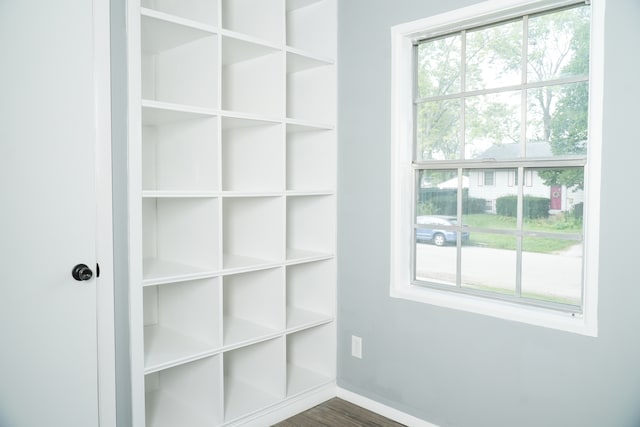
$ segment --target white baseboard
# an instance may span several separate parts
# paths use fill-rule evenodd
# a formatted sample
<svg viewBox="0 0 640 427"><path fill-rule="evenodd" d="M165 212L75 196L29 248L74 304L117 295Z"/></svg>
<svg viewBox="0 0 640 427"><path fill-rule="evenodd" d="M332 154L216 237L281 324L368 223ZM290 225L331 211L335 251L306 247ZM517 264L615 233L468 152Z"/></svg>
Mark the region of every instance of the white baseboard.
<svg viewBox="0 0 640 427"><path fill-rule="evenodd" d="M438 427L438 426L388 406L353 392L337 387L334 381L317 389L292 398L244 418L224 424L225 427L259 427L270 426L307 410L332 398L337 397L395 421L410 427Z"/></svg>
<svg viewBox="0 0 640 427"><path fill-rule="evenodd" d="M337 397L349 402L386 417L399 423L404 424L410 427L438 427L438 426L408 414L360 395L344 389L337 387L336 392Z"/></svg>

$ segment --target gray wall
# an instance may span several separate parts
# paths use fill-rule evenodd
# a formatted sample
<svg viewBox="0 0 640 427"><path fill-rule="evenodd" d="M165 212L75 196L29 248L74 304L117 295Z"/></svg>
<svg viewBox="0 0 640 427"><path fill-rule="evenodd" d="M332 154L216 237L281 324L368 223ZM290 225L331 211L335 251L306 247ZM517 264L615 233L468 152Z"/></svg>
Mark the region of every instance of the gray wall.
<svg viewBox="0 0 640 427"><path fill-rule="evenodd" d="M606 59L600 279L600 333L597 339L391 298L389 294L389 245L390 26L471 4L474 0L450 0L443 2L416 0L343 0L339 2L339 124L338 287L338 383L342 387L444 427L557 426L640 426L640 285L634 266L640 234L635 219L638 211L637 192L629 192L631 185L640 183L638 121L640 90L637 76L640 65L637 43L640 39L640 3L635 0L609 0L606 15ZM363 337L363 360L350 357L350 335Z"/></svg>

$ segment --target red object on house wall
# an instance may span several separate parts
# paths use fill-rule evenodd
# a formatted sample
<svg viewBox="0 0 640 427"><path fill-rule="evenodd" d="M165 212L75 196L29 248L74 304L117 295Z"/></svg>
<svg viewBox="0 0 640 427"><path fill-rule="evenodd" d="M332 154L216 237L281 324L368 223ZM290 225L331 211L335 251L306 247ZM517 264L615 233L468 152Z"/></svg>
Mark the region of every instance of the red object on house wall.
<svg viewBox="0 0 640 427"><path fill-rule="evenodd" d="M550 189L550 209L553 210L561 210L562 208L562 187L560 186L551 186Z"/></svg>

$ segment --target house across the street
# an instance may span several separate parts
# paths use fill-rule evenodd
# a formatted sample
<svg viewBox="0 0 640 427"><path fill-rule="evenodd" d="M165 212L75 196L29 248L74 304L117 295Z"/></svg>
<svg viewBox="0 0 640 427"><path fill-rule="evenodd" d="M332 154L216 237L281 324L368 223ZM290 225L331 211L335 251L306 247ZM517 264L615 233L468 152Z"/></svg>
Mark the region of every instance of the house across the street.
<svg viewBox="0 0 640 427"><path fill-rule="evenodd" d="M543 179L535 169L525 169L522 178L518 176L517 169L470 169L468 180L463 182L470 198L486 199L486 211L490 213L496 213L496 200L502 196L517 195L518 183L520 179L524 179L523 190L525 196L541 197L550 199L550 214L571 211L575 205L583 202L584 197L583 190L561 185L546 185ZM504 144L493 146L482 153L480 157L484 159L493 159L518 158L520 148L520 144ZM548 142L527 143L527 151L528 157L549 157L553 156L550 146Z"/></svg>

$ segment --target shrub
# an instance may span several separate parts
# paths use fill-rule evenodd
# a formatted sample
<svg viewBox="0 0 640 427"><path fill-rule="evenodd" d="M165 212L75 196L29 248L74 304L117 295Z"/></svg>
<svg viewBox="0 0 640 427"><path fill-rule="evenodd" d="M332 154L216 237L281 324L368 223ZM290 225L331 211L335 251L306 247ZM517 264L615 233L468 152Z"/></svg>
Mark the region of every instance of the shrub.
<svg viewBox="0 0 640 427"><path fill-rule="evenodd" d="M538 218L548 218L549 214L550 204L550 199L548 198L524 196L524 207L523 217L533 219Z"/></svg>
<svg viewBox="0 0 640 427"><path fill-rule="evenodd" d="M517 196L504 196L496 199L496 214L503 216L516 217L517 213Z"/></svg>
<svg viewBox="0 0 640 427"><path fill-rule="evenodd" d="M524 218L534 219L537 218L546 218L549 216L550 200L549 198L545 198L529 196L524 196L523 214ZM515 217L517 214L517 196L513 195L500 197L496 201L496 214L504 216Z"/></svg>
<svg viewBox="0 0 640 427"><path fill-rule="evenodd" d="M446 215L455 216L457 213L457 190L421 189L419 192L417 206L417 215ZM467 189L463 193L463 214L484 213L486 205L486 200L478 198L469 198Z"/></svg>
<svg viewBox="0 0 640 427"><path fill-rule="evenodd" d="M575 205L574 206L571 213L577 219L582 220L583 218L583 209L584 205L583 203L579 203Z"/></svg>
<svg viewBox="0 0 640 427"><path fill-rule="evenodd" d="M449 191L444 191L436 189L421 189L419 193L418 208L418 214L445 215L456 215L457 197L457 193L455 190Z"/></svg>
<svg viewBox="0 0 640 427"><path fill-rule="evenodd" d="M481 198L465 198L463 206L464 206L463 211L464 214L477 214L484 213L486 209L486 200Z"/></svg>

